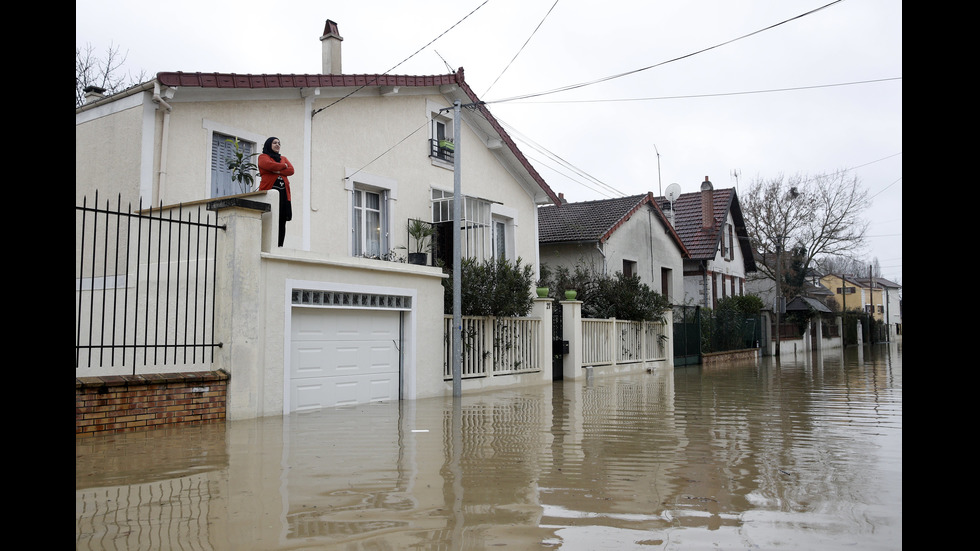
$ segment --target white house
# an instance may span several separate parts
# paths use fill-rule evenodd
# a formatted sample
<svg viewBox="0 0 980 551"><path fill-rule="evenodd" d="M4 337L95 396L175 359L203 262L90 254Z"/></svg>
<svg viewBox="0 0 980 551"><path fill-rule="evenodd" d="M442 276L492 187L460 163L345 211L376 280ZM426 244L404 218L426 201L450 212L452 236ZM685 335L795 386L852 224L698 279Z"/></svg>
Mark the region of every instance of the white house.
<svg viewBox="0 0 980 551"><path fill-rule="evenodd" d="M243 193L230 178L225 161L235 138L252 152L259 152L268 136L281 139L281 153L296 167L291 182L292 212L282 248L267 240L277 212L275 190L245 196L273 205L262 217L262 254L233 267L235 281L255 284L255 320L216 320L215 324L240 323L242 337L220 349L216 363L229 368L236 402L229 407L229 418L280 414L308 408L381 399L409 399L446 394L448 387L443 375L443 272L430 257L427 267L388 261L414 247L406 230L409 219L420 219L444 227L453 220L454 152L461 152L461 187L464 200L463 257L523 259L537 264L537 207L559 199L465 82L463 72L430 76L371 74L346 75L341 72L341 38L336 23L328 20L321 40L323 72L310 74L243 74L163 72L150 81L109 97L94 99L76 111L76 203L96 192L135 206L188 204ZM331 303L303 304L303 291L342 297ZM355 307L344 296L374 296L381 300ZM454 101L465 106L454 121ZM443 231L440 242L445 246L452 233Z"/></svg>
<svg viewBox="0 0 980 551"><path fill-rule="evenodd" d="M733 188L715 190L706 176L699 192L680 194L671 200L665 197L657 199L690 255L684 261L684 304L714 308L718 300L725 297L745 295L746 274L756 271L755 263L737 195Z"/></svg>
<svg viewBox="0 0 980 551"><path fill-rule="evenodd" d="M641 281L670 300L680 300L683 295L683 266L688 254L678 235L667 221L651 193L613 199L570 203L559 206L543 206L539 208L539 244L542 265L572 269L583 266L600 274L612 275L619 271L628 276L639 276Z"/></svg>

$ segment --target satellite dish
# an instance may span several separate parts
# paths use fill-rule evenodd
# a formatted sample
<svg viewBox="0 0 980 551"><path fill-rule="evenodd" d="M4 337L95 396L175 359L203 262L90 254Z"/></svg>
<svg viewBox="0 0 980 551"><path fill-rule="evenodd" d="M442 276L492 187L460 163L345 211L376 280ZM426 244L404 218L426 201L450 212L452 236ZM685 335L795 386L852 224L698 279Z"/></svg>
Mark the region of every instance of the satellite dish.
<svg viewBox="0 0 980 551"><path fill-rule="evenodd" d="M676 183L672 183L667 187L666 192L666 199L671 203L675 202L679 196L681 191L680 185Z"/></svg>

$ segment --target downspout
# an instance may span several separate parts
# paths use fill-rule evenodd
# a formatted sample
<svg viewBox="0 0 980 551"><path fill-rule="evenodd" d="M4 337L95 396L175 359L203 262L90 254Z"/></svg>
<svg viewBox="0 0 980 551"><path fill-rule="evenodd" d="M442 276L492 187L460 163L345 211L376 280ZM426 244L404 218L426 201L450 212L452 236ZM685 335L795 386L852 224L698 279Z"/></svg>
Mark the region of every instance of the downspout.
<svg viewBox="0 0 980 551"><path fill-rule="evenodd" d="M606 256L602 248L602 240L596 242L596 248L602 258L602 275L606 275L607 271L607 261Z"/></svg>
<svg viewBox="0 0 980 551"><path fill-rule="evenodd" d="M160 164L158 175L158 201L162 204L164 201L164 194L166 181L169 134L169 120L172 107L161 97L160 90L160 85L158 81L154 81L154 86L152 100L157 106L157 110L164 109L161 141Z"/></svg>
<svg viewBox="0 0 980 551"><path fill-rule="evenodd" d="M303 185L306 210L303 217L302 230L302 244L303 250L311 250L311 223L312 213L318 210L315 204L312 182L313 127L312 122L315 114L313 110L314 104L320 93L319 87L311 90L304 90L302 94L304 99L304 125L303 129L304 135L303 150L304 164Z"/></svg>
<svg viewBox="0 0 980 551"><path fill-rule="evenodd" d="M707 263L706 259L701 261L702 273L702 282L704 298L704 307L708 308L710 303L709 300L709 293L707 271Z"/></svg>

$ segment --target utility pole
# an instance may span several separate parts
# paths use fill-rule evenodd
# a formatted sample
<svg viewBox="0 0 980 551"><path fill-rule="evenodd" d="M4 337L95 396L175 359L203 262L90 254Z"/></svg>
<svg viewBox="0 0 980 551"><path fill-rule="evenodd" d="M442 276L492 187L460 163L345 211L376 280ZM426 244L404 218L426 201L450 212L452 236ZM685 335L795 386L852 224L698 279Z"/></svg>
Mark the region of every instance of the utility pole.
<svg viewBox="0 0 980 551"><path fill-rule="evenodd" d="M453 349L452 371L453 377L453 397L461 397L462 329L461 300L461 231L462 209L461 186L461 133L460 129L461 105L458 99L454 103L454 184L453 207Z"/></svg>
<svg viewBox="0 0 980 551"><path fill-rule="evenodd" d="M869 328L873 330L869 332L871 344L875 342L875 335L874 331L875 327L874 293L874 285L873 266L869 265L869 273L870 289L869 293L870 297L870 309Z"/></svg>

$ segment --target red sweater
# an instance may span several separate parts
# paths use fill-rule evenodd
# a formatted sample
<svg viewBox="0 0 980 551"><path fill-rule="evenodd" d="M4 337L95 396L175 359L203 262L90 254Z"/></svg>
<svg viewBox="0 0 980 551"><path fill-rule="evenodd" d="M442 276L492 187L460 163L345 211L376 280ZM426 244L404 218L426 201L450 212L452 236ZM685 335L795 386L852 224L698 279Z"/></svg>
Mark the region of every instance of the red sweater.
<svg viewBox="0 0 980 551"><path fill-rule="evenodd" d="M281 162L277 162L266 154L260 154L257 163L259 169L260 181L259 190L268 190L272 188L277 178L281 176L285 184L286 193L287 199L291 201L291 194L288 176L295 173L294 167L285 156L280 156Z"/></svg>

